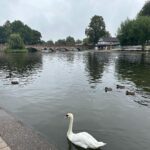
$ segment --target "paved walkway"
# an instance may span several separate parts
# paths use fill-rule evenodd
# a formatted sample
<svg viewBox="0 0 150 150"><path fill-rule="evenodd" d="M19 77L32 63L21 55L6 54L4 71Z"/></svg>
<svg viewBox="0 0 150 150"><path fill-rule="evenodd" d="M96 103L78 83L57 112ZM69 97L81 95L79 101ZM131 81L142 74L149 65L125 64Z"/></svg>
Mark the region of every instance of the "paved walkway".
<svg viewBox="0 0 150 150"><path fill-rule="evenodd" d="M2 138L0 136L0 150L12 150L10 148Z"/></svg>
<svg viewBox="0 0 150 150"><path fill-rule="evenodd" d="M37 132L23 124L22 122L17 119L11 114L2 108L0 108L0 150L56 150L56 148L52 145L42 136Z"/></svg>

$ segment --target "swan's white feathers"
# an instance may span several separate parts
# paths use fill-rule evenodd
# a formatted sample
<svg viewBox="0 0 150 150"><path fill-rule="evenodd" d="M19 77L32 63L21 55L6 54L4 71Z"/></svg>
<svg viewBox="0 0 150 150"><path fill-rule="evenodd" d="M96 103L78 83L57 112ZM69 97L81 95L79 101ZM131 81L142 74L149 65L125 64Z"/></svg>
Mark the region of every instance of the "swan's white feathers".
<svg viewBox="0 0 150 150"><path fill-rule="evenodd" d="M81 132L79 133L75 133L77 134L72 133L74 134L72 135L70 140L76 145L80 146L84 148L98 148L99 147L98 143L99 142L95 140L97 139L93 139L95 138L86 132Z"/></svg>
<svg viewBox="0 0 150 150"><path fill-rule="evenodd" d="M86 132L74 133L72 132L73 118L73 114L69 113L68 116L69 114L70 121L69 128L67 134L68 139L74 144L80 147L87 149L87 148L96 149L102 146L106 145L106 143L100 142L96 140L93 136Z"/></svg>

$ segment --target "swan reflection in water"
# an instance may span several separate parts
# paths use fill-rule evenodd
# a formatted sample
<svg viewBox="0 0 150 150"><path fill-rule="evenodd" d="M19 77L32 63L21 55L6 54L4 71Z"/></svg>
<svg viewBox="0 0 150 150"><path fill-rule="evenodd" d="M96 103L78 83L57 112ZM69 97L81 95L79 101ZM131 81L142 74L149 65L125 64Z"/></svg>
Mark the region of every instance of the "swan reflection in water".
<svg viewBox="0 0 150 150"><path fill-rule="evenodd" d="M86 150L82 148L75 145L68 140L68 139L67 137L68 149L69 150ZM99 149L95 149L98 150L103 150L101 148L97 148ZM91 150L93 149L89 149L87 150Z"/></svg>

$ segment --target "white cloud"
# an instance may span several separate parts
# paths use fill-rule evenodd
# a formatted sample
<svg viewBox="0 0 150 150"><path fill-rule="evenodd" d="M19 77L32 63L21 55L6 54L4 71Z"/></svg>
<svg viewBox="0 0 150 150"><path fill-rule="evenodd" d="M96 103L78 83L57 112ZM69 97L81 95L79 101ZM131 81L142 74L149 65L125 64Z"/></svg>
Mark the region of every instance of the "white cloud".
<svg viewBox="0 0 150 150"><path fill-rule="evenodd" d="M39 30L42 34L44 40L53 39L64 38L69 35L73 36L76 38L83 38L85 29L88 25L92 16L96 15L100 15L104 18L107 28L113 36L115 34L122 20L123 22L127 17L134 18L138 12L142 7L145 1L143 0L29 0L31 1L23 0L0 0L0 7L1 5L0 14L0 23L1 25L8 19L12 21L15 20L21 20L33 28Z"/></svg>

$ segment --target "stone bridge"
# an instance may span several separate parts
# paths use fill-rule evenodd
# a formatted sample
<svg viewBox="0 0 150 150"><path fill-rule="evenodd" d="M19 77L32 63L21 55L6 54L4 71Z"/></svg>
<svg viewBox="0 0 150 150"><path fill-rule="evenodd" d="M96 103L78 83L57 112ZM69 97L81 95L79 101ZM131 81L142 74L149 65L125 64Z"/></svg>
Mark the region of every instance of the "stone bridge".
<svg viewBox="0 0 150 150"><path fill-rule="evenodd" d="M40 51L48 50L53 51L79 51L87 49L87 47L82 45L68 46L57 46L43 45L26 45L25 47L32 50L32 49L35 50L33 49ZM7 46L4 44L0 44L0 51L4 51L5 50Z"/></svg>
<svg viewBox="0 0 150 150"><path fill-rule="evenodd" d="M56 46L42 45L27 45L26 48L33 48L38 50L39 51L49 50L54 51L74 51L75 50L80 51L86 49L86 47L81 45L77 46L79 45L71 46Z"/></svg>

